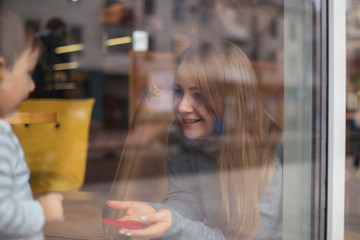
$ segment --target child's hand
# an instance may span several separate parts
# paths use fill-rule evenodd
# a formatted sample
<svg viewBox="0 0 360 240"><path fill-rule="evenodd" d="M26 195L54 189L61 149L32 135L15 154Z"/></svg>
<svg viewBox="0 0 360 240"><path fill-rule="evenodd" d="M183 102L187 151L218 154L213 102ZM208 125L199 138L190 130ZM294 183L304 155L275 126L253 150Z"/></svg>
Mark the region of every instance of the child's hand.
<svg viewBox="0 0 360 240"><path fill-rule="evenodd" d="M41 196L37 199L41 205L42 205L45 217L45 221L48 222L57 222L64 221L64 216L63 207L62 203L63 197L61 194L57 193L48 193L48 194Z"/></svg>
<svg viewBox="0 0 360 240"><path fill-rule="evenodd" d="M119 233L129 236L148 239L149 238L156 238L160 237L170 228L172 221L172 214L170 210L166 209L161 209L157 212L154 208L147 204L142 202L138 202L114 201L109 201L108 206L112 208L126 210L126 215L120 220L128 220L126 219L141 221L145 223L149 224L149 226L145 228L141 229L133 229L121 228Z"/></svg>

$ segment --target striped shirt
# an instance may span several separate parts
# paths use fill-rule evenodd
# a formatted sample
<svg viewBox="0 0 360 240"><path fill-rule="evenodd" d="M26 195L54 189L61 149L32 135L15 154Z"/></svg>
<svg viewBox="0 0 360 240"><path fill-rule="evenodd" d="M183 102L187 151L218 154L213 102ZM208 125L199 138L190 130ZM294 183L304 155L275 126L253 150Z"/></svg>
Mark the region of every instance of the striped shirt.
<svg viewBox="0 0 360 240"><path fill-rule="evenodd" d="M45 221L42 207L41 206L38 201L34 200L29 183L29 169L24 158L24 153L17 138L13 132L10 125L4 121L0 119L0 239L16 240L40 240L44 239L42 229Z"/></svg>

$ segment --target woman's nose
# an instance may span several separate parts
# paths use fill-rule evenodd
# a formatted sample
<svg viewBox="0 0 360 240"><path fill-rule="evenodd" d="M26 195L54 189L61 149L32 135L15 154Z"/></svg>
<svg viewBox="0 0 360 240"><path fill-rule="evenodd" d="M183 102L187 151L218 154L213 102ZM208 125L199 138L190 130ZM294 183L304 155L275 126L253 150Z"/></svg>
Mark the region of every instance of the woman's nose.
<svg viewBox="0 0 360 240"><path fill-rule="evenodd" d="M181 112L191 112L193 111L193 107L191 103L191 100L187 97L183 97L179 104L178 109Z"/></svg>

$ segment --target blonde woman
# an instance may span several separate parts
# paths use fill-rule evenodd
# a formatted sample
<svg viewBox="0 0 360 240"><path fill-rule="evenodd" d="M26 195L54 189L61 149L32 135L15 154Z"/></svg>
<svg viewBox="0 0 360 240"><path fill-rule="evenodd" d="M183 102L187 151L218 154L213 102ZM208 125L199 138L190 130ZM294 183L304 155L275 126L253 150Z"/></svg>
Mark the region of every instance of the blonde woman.
<svg viewBox="0 0 360 240"><path fill-rule="evenodd" d="M125 209L127 214L123 219L141 220L148 225L142 229L133 229L121 228L119 233L129 236L148 238L199 240L220 239L281 239L281 230L282 168L281 129L266 111L262 104L256 78L249 60L239 47L232 43L225 41L220 43L204 43L188 49L180 58L175 80L173 107L176 119L170 131L167 168L169 185L169 189L164 203L154 203L111 201L107 204L112 208Z"/></svg>

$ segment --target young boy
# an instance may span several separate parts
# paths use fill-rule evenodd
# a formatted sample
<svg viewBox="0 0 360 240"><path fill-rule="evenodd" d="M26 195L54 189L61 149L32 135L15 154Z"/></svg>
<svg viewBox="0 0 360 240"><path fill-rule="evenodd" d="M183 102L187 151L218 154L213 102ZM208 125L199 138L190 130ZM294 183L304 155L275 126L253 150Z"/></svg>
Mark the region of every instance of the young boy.
<svg viewBox="0 0 360 240"><path fill-rule="evenodd" d="M0 8L0 239L28 239L35 240L44 239L42 228L45 222L61 221L63 218L62 196L57 193L50 193L42 196L35 200L33 198L30 186L28 182L30 174L24 158L24 154L17 138L12 131L11 126L2 119L12 114L17 108L21 102L27 98L30 92L34 90L35 86L31 76L39 55L39 45L37 45L35 39L28 36L25 32L23 23L18 17L6 10Z"/></svg>

